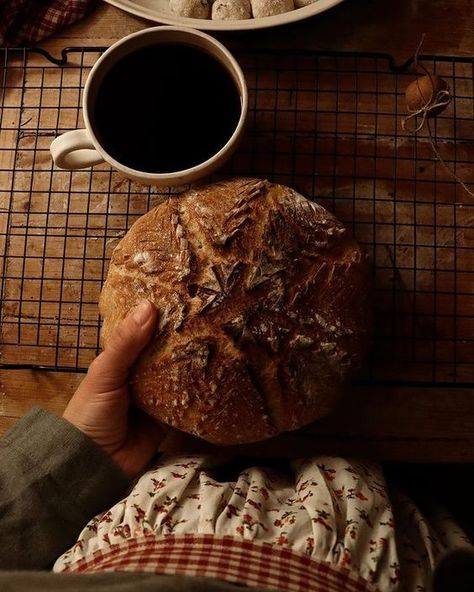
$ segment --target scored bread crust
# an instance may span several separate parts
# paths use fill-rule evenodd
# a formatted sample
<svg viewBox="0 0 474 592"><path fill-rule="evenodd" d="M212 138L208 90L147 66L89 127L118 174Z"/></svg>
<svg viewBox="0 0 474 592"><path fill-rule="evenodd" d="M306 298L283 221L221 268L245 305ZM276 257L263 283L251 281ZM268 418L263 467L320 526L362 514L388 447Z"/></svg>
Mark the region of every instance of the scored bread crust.
<svg viewBox="0 0 474 592"><path fill-rule="evenodd" d="M369 268L366 255L333 214L289 188L256 179L240 178L190 190L178 198L171 198L140 218L115 248L99 305L103 319L102 342L105 347L115 326L144 298L154 303L160 313L155 335L131 371L131 385L134 402L154 418L215 443L232 444L258 441L316 420L332 410L351 371L359 365L367 346L369 318Z"/></svg>

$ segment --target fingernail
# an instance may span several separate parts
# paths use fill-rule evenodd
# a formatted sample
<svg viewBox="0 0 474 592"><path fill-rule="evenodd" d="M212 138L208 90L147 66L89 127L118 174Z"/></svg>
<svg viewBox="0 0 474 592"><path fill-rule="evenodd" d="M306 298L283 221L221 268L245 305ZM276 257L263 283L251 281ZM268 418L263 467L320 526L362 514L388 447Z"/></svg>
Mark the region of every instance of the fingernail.
<svg viewBox="0 0 474 592"><path fill-rule="evenodd" d="M149 319L153 309L152 304L148 300L144 300L134 309L132 316L135 322L140 325L144 325Z"/></svg>

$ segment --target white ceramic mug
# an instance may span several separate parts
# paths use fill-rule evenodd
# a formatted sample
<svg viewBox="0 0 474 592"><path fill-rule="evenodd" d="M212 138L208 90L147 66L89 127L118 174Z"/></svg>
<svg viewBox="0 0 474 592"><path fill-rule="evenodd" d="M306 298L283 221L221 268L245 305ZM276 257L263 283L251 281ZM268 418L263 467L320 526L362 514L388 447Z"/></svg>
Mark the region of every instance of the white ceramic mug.
<svg viewBox="0 0 474 592"><path fill-rule="evenodd" d="M223 164L233 153L242 134L248 109L248 96L246 82L240 67L230 52L220 43L210 36L199 31L176 26L165 26L146 29L127 36L114 44L100 57L91 70L84 89L83 98L83 117L86 128L67 132L54 139L49 147L55 164L62 169L82 169L106 162L129 178L145 184L163 186L186 184L210 174ZM104 149L95 133L94 124L90 116L98 88L108 71L125 56L137 50L160 43L186 45L206 52L221 63L233 80L240 96L241 110L239 119L234 131L222 148L207 160L184 170L162 173L147 172L133 169L119 162Z"/></svg>

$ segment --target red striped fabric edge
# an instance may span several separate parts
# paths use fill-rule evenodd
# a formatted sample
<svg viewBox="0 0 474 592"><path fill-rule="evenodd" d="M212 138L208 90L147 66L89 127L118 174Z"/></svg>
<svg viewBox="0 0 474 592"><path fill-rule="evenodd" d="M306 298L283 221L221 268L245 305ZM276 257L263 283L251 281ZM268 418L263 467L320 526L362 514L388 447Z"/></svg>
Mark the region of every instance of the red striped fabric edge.
<svg viewBox="0 0 474 592"><path fill-rule="evenodd" d="M356 573L293 551L289 548L268 543L261 543L229 536L219 537L212 535L195 534L171 535L157 537L148 535L128 540L104 550L99 550L69 565L65 571L75 572L123 571L146 572L208 577L254 587L284 590L290 592L378 592L376 588Z"/></svg>

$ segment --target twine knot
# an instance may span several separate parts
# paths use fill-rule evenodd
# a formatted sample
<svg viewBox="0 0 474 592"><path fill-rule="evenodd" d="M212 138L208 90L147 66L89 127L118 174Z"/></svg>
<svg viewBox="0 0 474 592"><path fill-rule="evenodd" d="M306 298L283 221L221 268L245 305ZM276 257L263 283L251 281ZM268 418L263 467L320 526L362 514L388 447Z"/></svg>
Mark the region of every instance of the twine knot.
<svg viewBox="0 0 474 592"><path fill-rule="evenodd" d="M431 96L423 106L415 110L409 110L410 114L401 121L401 125L403 130L414 134L420 131L424 126L426 122L426 119L435 115L440 111L447 107L451 101L451 95L448 89L438 91L435 97ZM408 129L407 123L412 119L416 119L421 115L421 121L414 129Z"/></svg>

